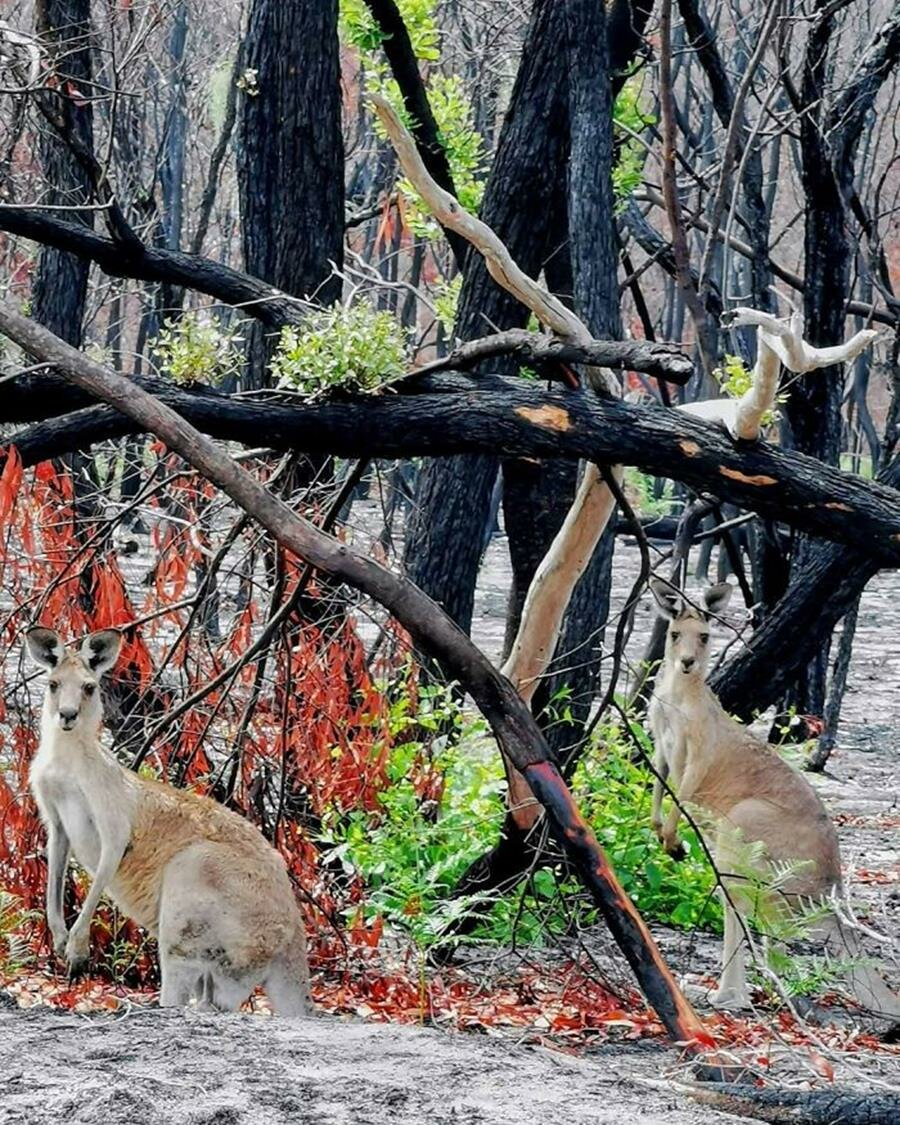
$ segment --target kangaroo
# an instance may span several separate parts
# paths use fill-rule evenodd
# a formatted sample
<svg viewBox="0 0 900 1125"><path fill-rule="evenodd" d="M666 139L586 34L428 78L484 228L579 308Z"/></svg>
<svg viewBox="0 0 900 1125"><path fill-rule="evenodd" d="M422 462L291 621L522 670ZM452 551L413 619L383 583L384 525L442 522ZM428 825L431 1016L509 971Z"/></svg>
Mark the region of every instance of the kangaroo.
<svg viewBox="0 0 900 1125"><path fill-rule="evenodd" d="M797 868L770 898L773 907L796 910L804 903L823 903L842 890L841 861L836 831L821 800L807 779L786 764L774 750L726 713L705 681L709 657L710 619L725 608L733 590L727 582L705 590L702 609L690 604L681 593L656 580L650 586L661 613L668 621L664 658L647 715L656 750L655 765L659 776L654 784L651 823L666 852L679 859L684 852L676 831L681 813L677 805L662 819L663 778L669 779L681 802L690 802L712 814L717 826L715 857L718 870L732 873L747 844L758 842L764 846L767 865ZM744 929L732 903L726 898L721 980L710 1001L717 1007L736 1010L750 1005L744 957ZM874 970L862 965L849 970L847 983L861 1006L893 1020L900 1019L900 1000ZM827 951L842 957L860 957L858 936L831 911L813 927L813 935L825 939ZM733 875L725 881L733 904L745 915L753 908L745 881Z"/></svg>
<svg viewBox="0 0 900 1125"><path fill-rule="evenodd" d="M55 951L75 974L88 959L91 919L105 890L120 908L158 939L161 974L161 1007L185 1006L193 999L218 1010L237 1010L257 985L264 986L277 1013L289 1016L308 1014L311 1008L304 924L282 858L253 825L211 800L137 775L119 764L98 740L104 714L97 681L115 665L123 641L119 631L108 629L89 635L78 648L67 647L53 629L33 628L25 639L32 658L49 672L41 718L40 744L30 769L30 785L47 833L47 917ZM63 908L66 871L70 850L93 880L72 931L67 931Z"/></svg>

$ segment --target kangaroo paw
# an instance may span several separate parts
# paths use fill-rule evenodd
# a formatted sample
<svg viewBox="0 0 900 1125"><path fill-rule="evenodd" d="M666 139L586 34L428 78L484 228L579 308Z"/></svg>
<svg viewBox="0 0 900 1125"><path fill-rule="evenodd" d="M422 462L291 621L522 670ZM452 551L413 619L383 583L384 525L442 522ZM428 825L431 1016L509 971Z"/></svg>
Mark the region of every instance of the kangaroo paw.
<svg viewBox="0 0 900 1125"><path fill-rule="evenodd" d="M709 998L710 1004L717 1009L727 1011L738 1011L747 1009L751 1006L749 994L744 990L740 990L733 988L720 988L711 992Z"/></svg>

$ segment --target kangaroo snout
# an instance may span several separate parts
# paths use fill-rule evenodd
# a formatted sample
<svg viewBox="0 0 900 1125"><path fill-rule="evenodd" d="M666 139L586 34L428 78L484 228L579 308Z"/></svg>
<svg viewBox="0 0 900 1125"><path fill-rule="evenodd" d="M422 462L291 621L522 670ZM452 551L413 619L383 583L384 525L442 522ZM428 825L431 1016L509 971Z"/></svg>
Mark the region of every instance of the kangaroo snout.
<svg viewBox="0 0 900 1125"><path fill-rule="evenodd" d="M696 663L696 659L692 656L681 657L682 670L685 672L690 672L694 667Z"/></svg>
<svg viewBox="0 0 900 1125"><path fill-rule="evenodd" d="M59 709L59 722L63 730L68 731L73 729L77 721L79 713L77 709Z"/></svg>

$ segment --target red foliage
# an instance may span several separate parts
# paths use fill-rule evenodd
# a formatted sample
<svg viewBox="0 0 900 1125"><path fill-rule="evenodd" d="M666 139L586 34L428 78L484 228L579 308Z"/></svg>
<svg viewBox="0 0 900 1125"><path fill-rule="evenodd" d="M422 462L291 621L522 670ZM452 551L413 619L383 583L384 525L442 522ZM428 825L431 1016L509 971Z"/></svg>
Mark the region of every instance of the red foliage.
<svg viewBox="0 0 900 1125"><path fill-rule="evenodd" d="M361 895L361 887L345 880L339 888L322 868L310 830L328 810L377 809L390 743L386 702L376 689L354 621L342 611L314 613L315 622L293 616L256 658L234 668L258 636L269 610L271 567L281 570L282 602L290 597L304 570L297 561L261 548L250 529L233 545L236 558L218 603L218 630L204 628L192 600L205 568L229 531L211 517L213 490L157 444L157 475L165 485L147 490L146 507L152 509L151 558L119 557L105 520L78 524L72 478L50 463L24 475L16 450L0 451L0 572L5 606L0 635L0 841L0 883L34 919L42 919L45 875L42 834L27 786L28 764L35 751L40 685L32 692L31 667L20 659L22 632L40 620L74 640L96 629L117 625L125 631L123 654L106 688L121 761L147 749L146 767L170 782L213 794L258 823L282 851L318 935L313 951L332 962L342 949L332 921ZM153 964L136 929L107 909L99 912L92 939L95 966L103 968L134 985L154 983ZM200 691L220 674L226 678L169 728L161 725L171 707ZM35 948L48 952L43 924L35 920L31 935ZM303 595L315 605L321 596L312 582ZM265 661L265 675L256 683L259 657Z"/></svg>

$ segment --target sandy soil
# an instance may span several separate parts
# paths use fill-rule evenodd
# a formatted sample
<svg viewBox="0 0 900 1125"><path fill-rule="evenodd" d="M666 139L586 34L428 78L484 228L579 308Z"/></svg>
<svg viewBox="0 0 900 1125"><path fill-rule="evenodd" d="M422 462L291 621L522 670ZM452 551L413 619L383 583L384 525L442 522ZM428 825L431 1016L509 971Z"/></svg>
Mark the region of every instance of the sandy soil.
<svg viewBox="0 0 900 1125"><path fill-rule="evenodd" d="M464 1035L324 1019L292 1021L252 1017L142 1011L123 1017L74 1017L44 1010L0 1013L0 1124L9 1125L124 1123L131 1125L367 1125L505 1125L534 1120L546 1125L599 1125L627 1120L634 1125L691 1125L735 1119L633 1081L634 1072L657 1072L669 1055L657 1047L639 1052L640 1063L617 1057L614 1068L602 1058L589 1061Z"/></svg>
<svg viewBox="0 0 900 1125"><path fill-rule="evenodd" d="M42 1009L9 1011L0 994L0 1123L98 1122L133 1125L275 1123L442 1123L490 1125L538 1120L548 1125L629 1121L635 1125L693 1125L737 1120L647 1084L677 1062L676 1052L664 1044L648 1041L599 1047L582 1060L504 1039L329 1018L291 1022L256 1016L227 1016L136 1010L113 1016L84 1017ZM819 785L839 822L848 880L875 924L888 933L900 931L900 885L898 856L897 733L900 728L900 575L885 572L872 584L864 599L839 748ZM508 575L503 538L496 538L489 549L476 604L475 640L495 657L501 645ZM708 936L658 932L663 949L677 970L697 979L715 970L718 942ZM838 1080L900 1082L900 1058L860 1053L838 1068ZM613 605L619 605L631 582L637 552L624 541L617 549ZM651 615L646 604L638 613L632 656L639 654ZM596 934L597 952L611 957L608 937ZM868 881L865 872L883 873L884 880Z"/></svg>

